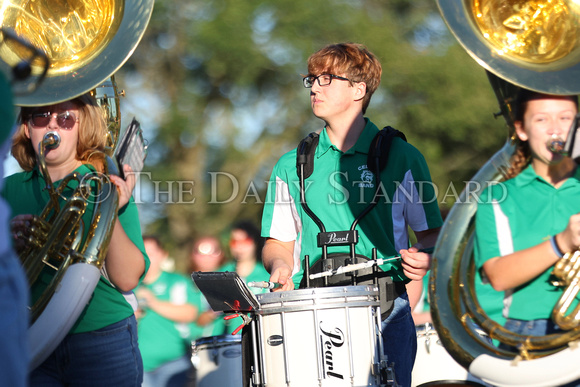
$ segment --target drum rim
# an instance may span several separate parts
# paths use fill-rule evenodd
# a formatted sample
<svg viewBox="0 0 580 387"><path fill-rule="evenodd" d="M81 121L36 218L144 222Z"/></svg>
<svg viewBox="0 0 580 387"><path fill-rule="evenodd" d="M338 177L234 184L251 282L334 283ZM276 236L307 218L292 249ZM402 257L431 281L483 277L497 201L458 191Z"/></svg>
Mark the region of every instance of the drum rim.
<svg viewBox="0 0 580 387"><path fill-rule="evenodd" d="M379 308L379 301L377 300L358 301L354 302L344 303L322 304L292 305L286 305L283 301L281 305L271 306L267 308L256 310L256 315L267 316L274 314L287 313L306 311L317 311L331 309L339 310L357 308L355 309L366 308Z"/></svg>
<svg viewBox="0 0 580 387"><path fill-rule="evenodd" d="M316 296L311 298L336 298L353 297L369 295L378 297L379 293L378 287L374 285L358 285L354 286L338 286L319 288L313 288L299 289L287 291L273 292L257 294L256 296L260 304L274 303L279 302L281 298L285 301L292 301L308 299L308 296Z"/></svg>
<svg viewBox="0 0 580 387"><path fill-rule="evenodd" d="M225 335L207 336L197 339L192 343L196 346L207 344L214 344L234 343L241 342L241 335L235 335L227 334Z"/></svg>
<svg viewBox="0 0 580 387"><path fill-rule="evenodd" d="M437 380L426 382L416 386L417 387L433 387L449 385L462 386L485 387L485 385L475 381L465 380L449 379L447 380L443 379L441 380Z"/></svg>

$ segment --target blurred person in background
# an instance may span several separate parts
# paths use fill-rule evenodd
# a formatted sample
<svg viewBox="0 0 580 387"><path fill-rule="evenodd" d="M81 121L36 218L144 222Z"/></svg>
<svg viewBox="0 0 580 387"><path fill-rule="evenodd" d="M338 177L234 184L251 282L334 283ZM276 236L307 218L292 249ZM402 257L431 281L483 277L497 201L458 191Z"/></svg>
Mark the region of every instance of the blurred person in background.
<svg viewBox="0 0 580 387"><path fill-rule="evenodd" d="M183 387L191 376L193 367L190 359L189 324L197 318L199 298L195 290L191 279L179 273L164 271L163 266L170 256L156 236L143 236L145 247L151 263L150 267L141 285L137 288L136 293L139 301L138 318L138 338L144 366L143 387Z"/></svg>
<svg viewBox="0 0 580 387"><path fill-rule="evenodd" d="M200 237L193 241L189 255L189 269L188 274L199 271L204 272L213 272L217 271L224 265L225 259L224 250L220 241L217 237L208 235ZM193 341L199 338L220 335L224 334L223 312L214 312L211 308L204 295L195 287L198 293L200 309L198 317L194 322L190 324L190 339Z"/></svg>
<svg viewBox="0 0 580 387"><path fill-rule="evenodd" d="M261 252L263 245L263 239L257 226L249 220L243 220L234 224L230 232L229 246L231 255L233 259L220 268L220 271L236 272L246 284L253 282L260 282L269 280L270 275L264 267L261 260ZM233 333L243 322L239 317L233 319L223 320L225 325L225 332L229 334ZM266 288L249 287L253 293L262 293L270 291Z"/></svg>

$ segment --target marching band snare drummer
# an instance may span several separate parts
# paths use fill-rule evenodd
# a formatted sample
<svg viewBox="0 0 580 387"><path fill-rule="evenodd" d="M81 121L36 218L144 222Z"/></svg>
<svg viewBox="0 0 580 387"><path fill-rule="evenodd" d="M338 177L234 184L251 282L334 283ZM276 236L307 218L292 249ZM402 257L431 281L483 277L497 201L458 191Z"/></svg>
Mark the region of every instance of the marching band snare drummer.
<svg viewBox="0 0 580 387"><path fill-rule="evenodd" d="M137 330L132 301L136 301L132 291L144 276L149 263L143 244L136 205L130 195L136 183L130 168L127 164L124 168L126 181L117 176L109 176L119 191L118 218L115 223L104 266L109 279L101 277L89 303L69 333L56 349L41 365L31 372L30 385L140 386L142 382L143 366L137 342ZM19 232L27 237L29 221L33 214L39 215L49 200L49 193L45 188L45 181L39 170L37 162L38 145L48 131L56 131L61 137L60 146L45 153L47 170L56 188L62 178L77 170L81 175L95 171L102 172L106 140L107 126L103 111L89 93L68 101L49 106L22 108L19 117L19 127L13 138L12 153L24 172L17 173L6 178L3 194L12 208L13 214L12 227L17 251L23 247ZM92 212L88 209L83 216L84 225L89 225ZM67 188L77 184L73 181ZM36 293L33 287L31 297Z"/></svg>
<svg viewBox="0 0 580 387"><path fill-rule="evenodd" d="M379 85L382 70L377 58L362 45L347 43L329 45L315 53L308 59L308 76L304 78L304 86L310 89L311 106L315 116L323 120L324 124L314 156L314 170L308 181L306 200L313 212L317 214L329 230L348 230L355 218L371 200L375 190L368 177L371 173L366 165L370 143L379 130L364 114L373 93ZM373 246L377 248L379 258L393 257L400 254L402 259L380 266L393 278L396 290L393 310L383 322L382 331L385 351L389 363L394 362L397 381L400 386L410 386L412 369L417 347L416 335L407 293L404 284L410 280L421 280L430 266L430 255L419 251L434 247L442 221L426 162L418 150L399 138L395 138L390 149L387 167L380 173L385 190L377 205L358 225L359 240L355 252L370 258ZM262 221L262 235L267 238L263 252L264 265L271 274L270 281L284 284L279 290L290 291L300 284L304 269L302 261L307 254L311 264L322 256L316 241L319 230L316 224L301 208L296 167L297 149L281 156L272 173ZM398 183L417 200L408 200L408 196L394 200ZM413 229L418 241L413 247L409 247L407 225ZM349 246L329 246L329 252L349 252Z"/></svg>

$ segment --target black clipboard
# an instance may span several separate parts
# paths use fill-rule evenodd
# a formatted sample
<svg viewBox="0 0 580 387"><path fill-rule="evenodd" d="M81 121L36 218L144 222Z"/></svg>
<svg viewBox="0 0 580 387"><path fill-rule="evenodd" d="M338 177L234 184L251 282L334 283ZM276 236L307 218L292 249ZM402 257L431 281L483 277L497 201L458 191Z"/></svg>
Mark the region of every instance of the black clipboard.
<svg viewBox="0 0 580 387"><path fill-rule="evenodd" d="M239 276L236 272L193 272L191 277L201 292L203 293L211 307L214 311L231 312L249 312L259 308L259 302L255 296Z"/></svg>
<svg viewBox="0 0 580 387"><path fill-rule="evenodd" d="M131 122L122 135L116 148L115 155L119 169L120 177L125 178L123 169L123 165L129 164L135 174L137 174L142 171L147 153L147 143L143 137L143 133L139 123L134 117Z"/></svg>

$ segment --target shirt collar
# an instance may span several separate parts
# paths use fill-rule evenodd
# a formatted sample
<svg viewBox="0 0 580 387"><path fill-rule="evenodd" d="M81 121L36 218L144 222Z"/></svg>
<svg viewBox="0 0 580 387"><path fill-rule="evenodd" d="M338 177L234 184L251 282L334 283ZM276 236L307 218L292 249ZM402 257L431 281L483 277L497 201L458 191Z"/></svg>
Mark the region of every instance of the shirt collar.
<svg viewBox="0 0 580 387"><path fill-rule="evenodd" d="M516 186L521 187L532 183L533 181L538 180L547 184L552 185L543 178L536 173L531 163L518 175L518 179L516 181ZM580 184L580 168L576 168L574 174L569 178L566 181L560 188L561 188L570 184Z"/></svg>
<svg viewBox="0 0 580 387"><path fill-rule="evenodd" d="M77 172L82 175L96 171L96 169L90 164L83 163L78 167L74 170ZM27 172L26 171L26 176L24 179L25 181L30 179L34 176L42 177L44 179L43 175L41 174L40 169L38 165L35 165L31 171ZM62 179L52 183L55 185L60 184L60 182L63 180Z"/></svg>
<svg viewBox="0 0 580 387"><path fill-rule="evenodd" d="M352 154L356 152L364 154L368 154L371 143L379 129L367 117L364 117L366 124L360 136L353 147L348 150L345 154ZM316 152L317 159L321 157L331 148L338 150L338 148L332 144L328 136L326 127L324 128L320 134L319 141Z"/></svg>

